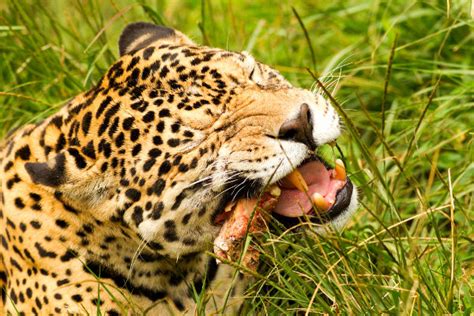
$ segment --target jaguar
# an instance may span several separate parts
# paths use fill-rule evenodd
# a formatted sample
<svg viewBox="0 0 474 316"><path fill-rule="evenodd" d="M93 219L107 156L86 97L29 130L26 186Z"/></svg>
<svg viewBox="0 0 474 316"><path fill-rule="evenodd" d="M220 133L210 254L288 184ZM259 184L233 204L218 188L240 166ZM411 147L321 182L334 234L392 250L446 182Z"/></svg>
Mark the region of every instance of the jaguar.
<svg viewBox="0 0 474 316"><path fill-rule="evenodd" d="M6 137L0 145L0 262L1 314L85 314L101 312L106 315L116 315L137 310L151 314L196 314L195 293L205 293L206 312L237 314L242 302L242 294L251 278L243 273L235 274L235 265L217 262L210 252L222 225L216 219L229 202L256 197L270 185L277 184L281 190L281 197L274 211L274 219L291 222L312 221L320 227L342 227L357 207L357 192L348 177L339 178L335 171L314 155L314 150L320 146L334 142L341 134L341 121L336 111L325 96L292 85L274 69L257 61L248 52L235 52L198 45L175 29L143 22L128 24L119 38L119 58L91 89L71 99L58 112L39 122L21 127ZM314 201L327 205L321 216L315 216ZM298 189L302 184L287 178L296 171L304 183L304 192Z"/></svg>

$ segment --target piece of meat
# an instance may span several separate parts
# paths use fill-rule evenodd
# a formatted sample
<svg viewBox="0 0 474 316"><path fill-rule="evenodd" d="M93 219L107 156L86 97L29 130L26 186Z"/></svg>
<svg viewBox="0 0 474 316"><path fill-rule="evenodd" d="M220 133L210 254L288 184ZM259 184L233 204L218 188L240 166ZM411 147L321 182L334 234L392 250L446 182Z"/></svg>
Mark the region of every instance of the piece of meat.
<svg viewBox="0 0 474 316"><path fill-rule="evenodd" d="M214 252L217 256L234 262L239 260L242 254L247 230L249 234L255 235L264 231L267 226L267 222L270 218L270 214L276 206L281 190L275 186L266 192L258 199L242 199L228 204L225 209L216 220L217 223L224 222L218 236L214 242ZM259 251L250 245L241 260L241 264L247 268L254 271L257 269L259 260Z"/></svg>

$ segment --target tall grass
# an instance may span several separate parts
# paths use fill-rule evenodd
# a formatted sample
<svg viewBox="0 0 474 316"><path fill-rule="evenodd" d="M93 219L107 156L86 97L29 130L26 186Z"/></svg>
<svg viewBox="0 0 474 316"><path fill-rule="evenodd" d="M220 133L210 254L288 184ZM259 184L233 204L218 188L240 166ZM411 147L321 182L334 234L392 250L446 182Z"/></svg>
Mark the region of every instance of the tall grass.
<svg viewBox="0 0 474 316"><path fill-rule="evenodd" d="M351 176L361 192L361 207L344 232L321 237L308 230L279 231L267 234L261 244L264 260L255 283L247 293L245 312L276 315L289 312L307 314L331 313L356 314L447 314L468 315L474 312L474 249L473 245L474 197L473 129L474 123L474 50L470 1L377 1L359 0L337 1L175 1L134 1L117 0L59 1L12 1L0 5L0 136L13 128L48 115L70 98L93 85L117 57L117 39L122 28L129 22L143 20L166 24L179 29L198 42L234 50L248 50L258 59L276 68L295 85L330 93L345 122L345 132L340 141ZM312 74L321 80L323 86L316 84Z"/></svg>

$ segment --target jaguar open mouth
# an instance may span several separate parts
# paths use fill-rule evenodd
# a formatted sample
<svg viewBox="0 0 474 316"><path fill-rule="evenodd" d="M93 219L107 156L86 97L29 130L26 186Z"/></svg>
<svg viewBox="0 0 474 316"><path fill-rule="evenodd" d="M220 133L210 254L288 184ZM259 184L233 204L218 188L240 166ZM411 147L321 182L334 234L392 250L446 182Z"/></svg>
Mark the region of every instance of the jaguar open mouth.
<svg viewBox="0 0 474 316"><path fill-rule="evenodd" d="M272 191L275 197L275 190L278 190L277 197L272 204L274 208L265 210L272 213L273 217L286 226L290 227L302 222L310 221L316 224L322 224L332 221L344 212L350 206L353 189L353 185L347 176L344 164L339 159L334 163L335 167L331 168L329 163L316 155L305 160L293 171L278 181L266 187L261 199L266 200ZM231 204L238 200L245 199L256 203L263 186L260 182L242 180L239 187L245 187L247 190L239 190L239 195L226 199L225 206ZM222 224L230 216L229 207L225 207L225 211L222 207L214 219L215 224Z"/></svg>
<svg viewBox="0 0 474 316"><path fill-rule="evenodd" d="M345 166L341 160L336 160L334 168L330 168L329 165L319 158L306 160L296 169L277 183L281 193L277 204L273 212L274 217L287 226L291 226L305 220L309 219L311 222L319 224L328 222L337 217L349 207L353 190L353 186L346 174Z"/></svg>

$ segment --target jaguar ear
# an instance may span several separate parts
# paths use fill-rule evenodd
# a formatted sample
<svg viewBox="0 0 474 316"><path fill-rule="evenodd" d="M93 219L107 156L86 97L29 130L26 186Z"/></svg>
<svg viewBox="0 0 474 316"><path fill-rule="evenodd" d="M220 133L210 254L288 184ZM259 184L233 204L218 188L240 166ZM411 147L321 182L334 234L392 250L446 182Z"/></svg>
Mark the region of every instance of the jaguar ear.
<svg viewBox="0 0 474 316"><path fill-rule="evenodd" d="M120 57L132 51L144 48L158 41L168 42L175 44L186 44L190 45L194 44L190 39L180 32L170 28L149 23L143 22L136 22L128 25L123 31L119 40L119 47Z"/></svg>
<svg viewBox="0 0 474 316"><path fill-rule="evenodd" d="M66 158L64 153L60 153L48 162L29 162L25 164L25 168L34 183L40 184L46 186L56 188L65 182L66 178Z"/></svg>
<svg viewBox="0 0 474 316"><path fill-rule="evenodd" d="M98 169L96 160L82 155L77 149L72 147L67 150L62 151L46 162L29 162L25 164L25 169L29 175L33 183L45 186L60 192L70 199L79 202L88 207L92 207L104 199L109 193L113 185L113 179L109 174L102 172Z"/></svg>

